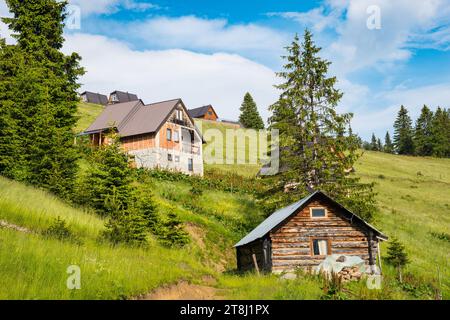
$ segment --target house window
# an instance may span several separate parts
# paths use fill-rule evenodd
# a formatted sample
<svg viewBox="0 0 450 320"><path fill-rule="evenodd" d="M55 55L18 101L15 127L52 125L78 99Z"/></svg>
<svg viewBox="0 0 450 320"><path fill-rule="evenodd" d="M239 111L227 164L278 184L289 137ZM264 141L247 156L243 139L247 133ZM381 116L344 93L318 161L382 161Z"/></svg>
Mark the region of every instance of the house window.
<svg viewBox="0 0 450 320"><path fill-rule="evenodd" d="M172 159L172 154L168 154L168 161L172 161L173 157Z"/></svg>
<svg viewBox="0 0 450 320"><path fill-rule="evenodd" d="M179 133L178 131L174 131L173 135L173 139L175 142L179 142Z"/></svg>
<svg viewBox="0 0 450 320"><path fill-rule="evenodd" d="M326 217L326 209L324 208L311 208L310 211L310 216L313 218L321 218Z"/></svg>
<svg viewBox="0 0 450 320"><path fill-rule="evenodd" d="M188 160L188 171L192 172L193 170L193 160L194 159L190 158Z"/></svg>
<svg viewBox="0 0 450 320"><path fill-rule="evenodd" d="M175 156L175 162L180 162L180 157L179 156Z"/></svg>
<svg viewBox="0 0 450 320"><path fill-rule="evenodd" d="M167 140L167 141L171 141L172 139L172 131L171 129L167 129L167 134L166 132Z"/></svg>
<svg viewBox="0 0 450 320"><path fill-rule="evenodd" d="M177 119L179 120L183 120L183 114L182 110L177 110Z"/></svg>
<svg viewBox="0 0 450 320"><path fill-rule="evenodd" d="M312 255L315 256L324 256L329 254L329 243L328 239L313 239L312 242Z"/></svg>

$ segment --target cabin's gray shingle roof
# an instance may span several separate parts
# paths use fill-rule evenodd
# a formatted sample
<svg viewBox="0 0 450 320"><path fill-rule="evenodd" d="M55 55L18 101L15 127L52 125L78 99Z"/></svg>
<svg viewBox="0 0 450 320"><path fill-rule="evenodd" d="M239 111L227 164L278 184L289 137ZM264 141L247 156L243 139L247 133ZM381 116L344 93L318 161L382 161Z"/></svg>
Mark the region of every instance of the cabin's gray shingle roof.
<svg viewBox="0 0 450 320"><path fill-rule="evenodd" d="M201 107L188 110L189 115L193 118L195 118L200 117L205 115L209 109L213 107L211 105L206 105L208 106L203 106Z"/></svg>
<svg viewBox="0 0 450 320"><path fill-rule="evenodd" d="M363 224L368 228L375 232L380 238L387 239L387 237L379 231L359 217L351 212L335 201L322 192L317 190L316 192L312 193L306 197L288 206L278 210L272 214L248 234L238 242L235 246L236 247L242 246L262 238L267 235L270 231L276 227L288 218L294 213L309 202L311 199L317 195L321 195L324 196L332 202L354 217L356 221L358 221Z"/></svg>

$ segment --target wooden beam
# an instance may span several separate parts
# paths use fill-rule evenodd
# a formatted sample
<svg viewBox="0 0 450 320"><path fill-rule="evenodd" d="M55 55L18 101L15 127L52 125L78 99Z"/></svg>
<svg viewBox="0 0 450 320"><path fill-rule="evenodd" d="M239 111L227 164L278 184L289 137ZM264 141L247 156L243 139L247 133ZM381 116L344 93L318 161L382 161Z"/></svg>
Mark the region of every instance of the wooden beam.
<svg viewBox="0 0 450 320"><path fill-rule="evenodd" d="M255 254L252 254L253 261L258 277L260 274L260 273L257 261L256 256Z"/></svg>

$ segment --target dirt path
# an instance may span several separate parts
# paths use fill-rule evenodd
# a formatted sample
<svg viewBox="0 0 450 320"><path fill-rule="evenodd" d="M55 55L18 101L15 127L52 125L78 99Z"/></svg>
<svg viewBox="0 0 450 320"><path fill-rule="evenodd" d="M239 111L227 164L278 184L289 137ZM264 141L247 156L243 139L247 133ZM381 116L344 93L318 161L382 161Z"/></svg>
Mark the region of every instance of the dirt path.
<svg viewBox="0 0 450 320"><path fill-rule="evenodd" d="M139 296L138 300L217 300L222 298L217 294L219 293L217 289L213 287L202 285L197 285L191 284L185 281L178 282L178 284L159 288L148 294L140 297Z"/></svg>

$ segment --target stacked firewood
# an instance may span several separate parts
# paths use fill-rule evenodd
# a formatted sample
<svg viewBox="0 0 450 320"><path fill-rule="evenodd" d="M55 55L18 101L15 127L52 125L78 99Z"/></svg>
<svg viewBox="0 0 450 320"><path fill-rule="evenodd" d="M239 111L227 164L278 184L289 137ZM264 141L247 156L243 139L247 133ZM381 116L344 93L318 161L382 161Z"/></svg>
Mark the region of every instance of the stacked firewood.
<svg viewBox="0 0 450 320"><path fill-rule="evenodd" d="M344 267L338 274L345 283L345 281L360 280L363 275L363 274L360 270L359 266L355 266L351 267Z"/></svg>

